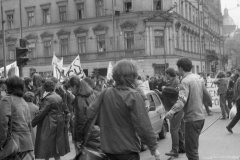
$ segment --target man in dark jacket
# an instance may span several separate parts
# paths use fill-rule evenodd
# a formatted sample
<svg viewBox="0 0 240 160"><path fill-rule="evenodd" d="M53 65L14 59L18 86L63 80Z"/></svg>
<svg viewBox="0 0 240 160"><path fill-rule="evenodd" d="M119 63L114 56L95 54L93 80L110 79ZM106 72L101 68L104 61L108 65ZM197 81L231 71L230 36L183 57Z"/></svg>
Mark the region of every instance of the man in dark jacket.
<svg viewBox="0 0 240 160"><path fill-rule="evenodd" d="M170 130L172 141L172 150L168 153L166 153L166 155L176 157L178 157L178 153L185 153L184 138L184 126L183 117L184 115L183 110L178 111L180 112L175 113L172 119L170 119ZM164 101L172 100L172 104L171 105L167 111L169 111L170 107L172 107L177 100L178 96L178 89L179 83L180 83L178 78L177 78L175 70L173 68L169 68L166 70L166 74L167 82L166 87L163 87L163 95L164 99L169 99ZM165 104L168 105L170 104Z"/></svg>

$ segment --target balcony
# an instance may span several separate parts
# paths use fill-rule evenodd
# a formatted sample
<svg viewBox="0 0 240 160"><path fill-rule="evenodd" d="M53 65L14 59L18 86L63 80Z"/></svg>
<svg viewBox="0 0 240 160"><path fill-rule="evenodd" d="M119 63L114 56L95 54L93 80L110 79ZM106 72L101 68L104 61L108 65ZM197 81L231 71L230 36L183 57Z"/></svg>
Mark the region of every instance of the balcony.
<svg viewBox="0 0 240 160"><path fill-rule="evenodd" d="M136 49L132 50L126 50L101 52L79 54L80 56L81 62L85 62L104 61L117 61L126 58L131 59L129 58L142 57L147 56L145 53L145 49ZM50 57L38 57L31 59L31 61L27 64L32 65L50 65L52 61L52 56ZM78 54L76 52L75 54L67 55L68 56L63 56L64 62L64 64L70 64L73 60ZM59 55L58 57L60 57Z"/></svg>

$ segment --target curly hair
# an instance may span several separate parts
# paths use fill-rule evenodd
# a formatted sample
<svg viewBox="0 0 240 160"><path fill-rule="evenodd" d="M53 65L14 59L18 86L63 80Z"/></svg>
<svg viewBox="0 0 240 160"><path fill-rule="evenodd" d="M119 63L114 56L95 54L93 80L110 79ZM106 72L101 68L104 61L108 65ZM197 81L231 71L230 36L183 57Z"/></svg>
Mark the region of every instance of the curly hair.
<svg viewBox="0 0 240 160"><path fill-rule="evenodd" d="M135 64L134 65L131 61L125 60L121 60L114 66L113 70L113 74L112 76L116 83L116 85L121 85L131 87L136 84L136 80L138 76L137 68Z"/></svg>
<svg viewBox="0 0 240 160"><path fill-rule="evenodd" d="M43 87L46 92L53 92L55 89L56 84L51 80L49 79L47 79L44 84Z"/></svg>
<svg viewBox="0 0 240 160"><path fill-rule="evenodd" d="M23 97L26 102L33 102L35 97L34 93L32 92L26 92Z"/></svg>
<svg viewBox="0 0 240 160"><path fill-rule="evenodd" d="M193 67L192 62L190 59L186 58L182 58L177 61L177 65L178 67L183 69L183 71L188 72L190 72L192 68Z"/></svg>

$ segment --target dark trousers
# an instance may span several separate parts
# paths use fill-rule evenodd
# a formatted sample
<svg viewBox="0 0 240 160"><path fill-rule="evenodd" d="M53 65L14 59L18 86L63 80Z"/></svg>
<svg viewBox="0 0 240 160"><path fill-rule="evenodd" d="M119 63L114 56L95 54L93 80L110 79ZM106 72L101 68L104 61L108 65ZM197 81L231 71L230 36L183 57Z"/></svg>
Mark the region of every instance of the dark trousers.
<svg viewBox="0 0 240 160"><path fill-rule="evenodd" d="M229 114L229 110L230 111L226 104L226 94L220 94L220 109L221 107L222 116L223 118L227 118Z"/></svg>
<svg viewBox="0 0 240 160"><path fill-rule="evenodd" d="M208 105L204 105L204 106L206 110L207 114L211 114L209 113L211 112Z"/></svg>
<svg viewBox="0 0 240 160"><path fill-rule="evenodd" d="M174 115L174 116L170 121L170 130L172 141L172 151L175 151L173 152L178 153L179 150L185 150L185 145L184 141L185 143L184 136L184 124L183 119L184 113L183 111L179 111L178 113Z"/></svg>
<svg viewBox="0 0 240 160"><path fill-rule="evenodd" d="M199 136L201 132L204 125L204 121L206 120L198 120L200 121L186 122L185 123L185 147L186 153L188 160L199 160L198 150L199 144Z"/></svg>
<svg viewBox="0 0 240 160"><path fill-rule="evenodd" d="M109 160L140 160L140 156L139 153L130 153L128 154L105 154L108 156Z"/></svg>
<svg viewBox="0 0 240 160"><path fill-rule="evenodd" d="M233 128L240 119L240 103L239 105L240 102L237 102L236 104L237 112L233 119L232 120L229 124L228 126L229 128Z"/></svg>
<svg viewBox="0 0 240 160"><path fill-rule="evenodd" d="M227 104L229 105L227 105L230 111L232 107L232 98L227 98Z"/></svg>

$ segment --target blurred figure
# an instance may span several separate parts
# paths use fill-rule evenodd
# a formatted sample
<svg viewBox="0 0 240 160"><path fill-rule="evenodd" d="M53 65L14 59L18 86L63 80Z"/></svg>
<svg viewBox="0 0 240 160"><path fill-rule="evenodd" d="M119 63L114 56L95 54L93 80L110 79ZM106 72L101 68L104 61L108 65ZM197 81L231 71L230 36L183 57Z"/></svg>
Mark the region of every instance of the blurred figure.
<svg viewBox="0 0 240 160"><path fill-rule="evenodd" d="M230 78L228 84L227 92L226 97L227 101L227 105L229 109L229 111L232 107L232 105L234 94L234 86L239 76L238 74L235 74L231 77Z"/></svg>
<svg viewBox="0 0 240 160"><path fill-rule="evenodd" d="M42 77L42 76L37 73L36 72L33 76L33 89L35 96L34 103L37 105L39 105L40 100L42 97L44 92L43 85L43 81L44 81Z"/></svg>
<svg viewBox="0 0 240 160"><path fill-rule="evenodd" d="M55 84L54 82L50 80L46 80L43 87L44 87L45 92L43 97L40 102L40 110L35 117L32 122L32 126L35 127L37 124L37 131L35 147L35 154L36 158L40 158L43 159L48 160L54 156L55 160L60 160L60 156L64 156L66 154L70 151L68 140L67 127L66 120L65 118L68 112L65 110L62 98L55 92Z"/></svg>
<svg viewBox="0 0 240 160"><path fill-rule="evenodd" d="M214 82L214 83L218 85L218 94L220 97L220 106L222 114L222 118L221 118L222 120L227 119L227 118L229 115L229 111L230 111L226 104L226 96L228 83L228 79L226 78L224 77L226 77L224 72L219 72L217 76L218 80Z"/></svg>
<svg viewBox="0 0 240 160"><path fill-rule="evenodd" d="M33 92L33 82L32 78L26 77L24 79L25 88L25 92Z"/></svg>
<svg viewBox="0 0 240 160"><path fill-rule="evenodd" d="M31 118L30 120L31 122L39 110L39 107L33 103L34 99L34 97L35 97L33 92L26 92L23 97L26 102L27 102L29 110L30 110L30 116ZM36 128L37 127L33 128L31 134L32 132L32 136L33 144L35 144L36 132Z"/></svg>
<svg viewBox="0 0 240 160"><path fill-rule="evenodd" d="M139 152L141 148L141 144L139 140L139 136L142 142L148 146L150 150L152 155L154 155L156 160L160 160L160 155L157 149L157 138L154 132L152 127L146 110L144 101L140 93L135 89L137 85L136 84L137 77L138 75L136 66L130 61L122 60L115 65L113 69L113 78L116 83L115 87L108 88L103 92L91 106L88 110L88 117L91 119L97 115L95 114L99 114L99 118L98 122L100 126L101 144L101 148L105 154L109 157L110 160L140 160Z"/></svg>
<svg viewBox="0 0 240 160"><path fill-rule="evenodd" d="M0 79L0 99L1 101L2 97L6 96L7 92L6 80L4 79Z"/></svg>
<svg viewBox="0 0 240 160"><path fill-rule="evenodd" d="M74 121L74 125L73 140L75 144L76 154L77 154L81 151L82 147L82 142L83 142L86 135L87 134L85 129L88 124L87 125L88 120L87 118L86 111L90 104L95 100L96 96L92 88L83 80L80 81L79 77L75 76L70 79L69 83L71 88L72 93L75 95L75 99L73 103L74 113L74 117L75 117ZM99 127L94 125L90 133L90 137L87 142L85 146L94 150L100 150L100 134Z"/></svg>
<svg viewBox="0 0 240 160"><path fill-rule="evenodd" d="M181 110L174 114L174 115L170 121L170 130L172 141L172 148L170 152L168 153L166 153L166 155L176 157L178 157L179 152L180 153L185 153L184 132L184 123L183 118L184 114L183 110ZM164 99L166 98L169 99L164 101L165 102L173 98L171 97L176 97L175 100L173 100L169 107L166 107L171 109L172 106L176 103L178 96L178 88L180 83L179 79L177 79L175 70L173 68L170 68L166 69L166 76L167 80L166 87L163 87L163 93ZM176 94L170 94L175 91L176 91Z"/></svg>
<svg viewBox="0 0 240 160"><path fill-rule="evenodd" d="M24 93L24 84L23 80L16 76L12 76L6 80L7 90L8 95L2 98L0 102L0 148L2 148L0 155L0 160L17 160L25 158L34 159L34 157L32 153L33 149L33 144L31 134L31 118L29 109L27 104L22 97ZM11 139L15 142L15 146L13 145L11 146L13 151L18 153L11 155L6 155L7 149L5 148Z"/></svg>

